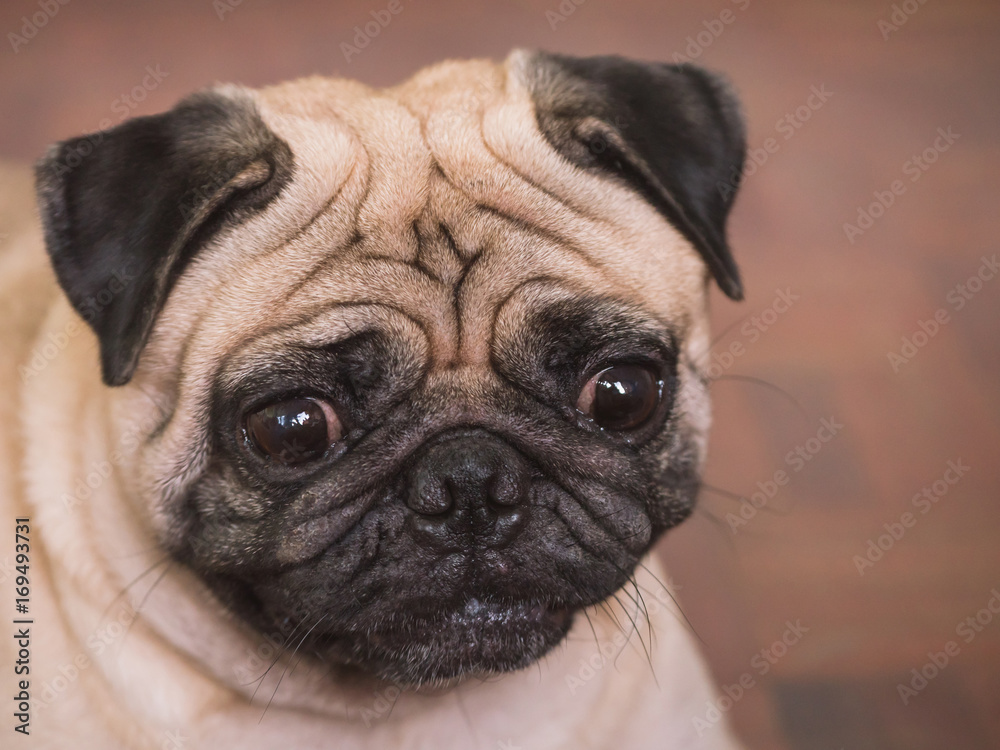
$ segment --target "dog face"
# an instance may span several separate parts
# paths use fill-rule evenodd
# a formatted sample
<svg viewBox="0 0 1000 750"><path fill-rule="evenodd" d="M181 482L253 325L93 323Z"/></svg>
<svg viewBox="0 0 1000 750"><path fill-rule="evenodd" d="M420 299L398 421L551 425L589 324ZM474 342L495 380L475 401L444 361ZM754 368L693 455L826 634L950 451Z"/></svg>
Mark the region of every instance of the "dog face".
<svg viewBox="0 0 1000 750"><path fill-rule="evenodd" d="M517 52L502 65L474 62L436 65L396 89L373 91L351 82L310 79L260 91L224 87L189 98L169 112L55 146L37 170L48 249L63 289L98 334L104 381L115 387L117 428L152 410L158 420L120 477L165 548L241 618L326 662L413 684L516 669L537 659L564 638L575 613L617 592L658 536L687 517L694 503L708 420L705 380L696 364L708 348L705 299L709 273L735 298L741 287L723 232L731 191L719 191L743 165L743 130L733 99L715 78L697 68ZM114 277L127 280L108 302L96 307L90 302Z"/></svg>

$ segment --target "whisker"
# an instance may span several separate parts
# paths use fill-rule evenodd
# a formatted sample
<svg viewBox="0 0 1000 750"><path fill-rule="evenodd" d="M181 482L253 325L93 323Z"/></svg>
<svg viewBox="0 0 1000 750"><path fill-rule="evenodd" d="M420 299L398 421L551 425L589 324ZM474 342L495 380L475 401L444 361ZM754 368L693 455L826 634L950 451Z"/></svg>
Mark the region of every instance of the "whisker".
<svg viewBox="0 0 1000 750"><path fill-rule="evenodd" d="M731 530L725 528L723 520L717 517L708 509L699 504L695 506L694 511L710 522L714 528L718 531L729 547L731 551L736 551L736 548Z"/></svg>
<svg viewBox="0 0 1000 750"><path fill-rule="evenodd" d="M652 628L652 624L649 612L648 606L647 606L637 579L634 572L630 579L638 597L647 623L647 630L651 648L655 646L656 640L656 635Z"/></svg>
<svg viewBox="0 0 1000 750"><path fill-rule="evenodd" d="M684 611L683 608L671 589L654 574L640 561L639 565L656 580L671 599L689 631L704 645L707 647L708 645L700 635Z"/></svg>
<svg viewBox="0 0 1000 750"><path fill-rule="evenodd" d="M711 351L733 328L747 320L751 315L748 313L727 326L712 339L703 357L691 360L696 364L700 364L700 360L710 355Z"/></svg>
<svg viewBox="0 0 1000 750"><path fill-rule="evenodd" d="M608 600L602 600L598 605L614 622L619 631L627 638L628 636L622 624L613 609L607 601Z"/></svg>
<svg viewBox="0 0 1000 750"><path fill-rule="evenodd" d="M171 559L164 570L155 580L143 596L136 607L133 608L133 615L126 626L121 638L120 648L124 648L124 643L138 619L138 615L142 610L153 591L165 577L174 563Z"/></svg>
<svg viewBox="0 0 1000 750"><path fill-rule="evenodd" d="M651 657L636 621L625 605L620 601L617 591L613 596L625 615L632 624L632 632L626 635L627 640L631 640L632 634L635 634L639 640L650 667L652 670L652 662ZM618 657L617 656L614 663L617 668L617 661Z"/></svg>
<svg viewBox="0 0 1000 750"><path fill-rule="evenodd" d="M619 591L627 596L635 606L635 612L634 616L622 605L616 591L615 598L622 607L633 626L633 632L637 635L655 681L656 679L652 663L652 626L648 611L637 584L632 575L628 574L615 564L608 561L625 576L628 583L632 583L635 589L636 596L629 592L627 587L622 587ZM645 617L649 631L650 642L648 645L644 640L636 618ZM617 664L617 655L614 663ZM632 639L630 634L627 639Z"/></svg>
<svg viewBox="0 0 1000 750"><path fill-rule="evenodd" d="M250 698L249 702L251 705L264 680L270 671L285 654L286 646L302 625L302 621L298 621L293 629L285 637L281 644L276 650L276 655L262 675L258 679L246 684L247 686L256 682L258 683Z"/></svg>
<svg viewBox="0 0 1000 750"><path fill-rule="evenodd" d="M120 593L115 596L101 614L99 620L103 622L112 608L123 597L127 595L130 589L159 566L171 562L171 556L167 554L147 568L124 587Z"/></svg>
<svg viewBox="0 0 1000 750"><path fill-rule="evenodd" d="M289 666L287 663L282 673L268 702L258 722L258 726L261 723L276 695L285 676L288 671ZM311 633L329 614L324 614L303 636L299 641L291 655L293 657Z"/></svg>
<svg viewBox="0 0 1000 750"><path fill-rule="evenodd" d="M140 600L138 605L135 610L137 614L141 611L154 590L157 586L167 575L174 563L174 561L170 560L164 570L156 579Z"/></svg>
<svg viewBox="0 0 1000 750"><path fill-rule="evenodd" d="M702 482L701 487L707 491L719 496L729 499L735 500L741 503L751 501L746 496L718 487ZM787 510L780 510L767 504L753 507L757 510L766 512L781 516L787 516L791 512Z"/></svg>
<svg viewBox="0 0 1000 750"><path fill-rule="evenodd" d="M589 626L593 635L595 644L599 652L601 651L601 647L599 639L597 635L596 630L586 608L585 610L584 608L583 613L587 620Z"/></svg>
<svg viewBox="0 0 1000 750"><path fill-rule="evenodd" d="M709 379L712 383L724 380L732 380L754 384L773 391L783 396L787 401L793 405L805 422L809 422L810 418L808 413L800 403L792 395L782 388L772 383L757 377L737 374L728 374Z"/></svg>
<svg viewBox="0 0 1000 750"><path fill-rule="evenodd" d="M632 575L621 569L619 566L615 565L619 572L626 576L626 584L632 584L635 589L636 596L629 592L625 585L619 590L623 593L630 599L635 606L635 614L637 618L641 614L646 620L648 625L650 625L648 611L639 591L637 583Z"/></svg>

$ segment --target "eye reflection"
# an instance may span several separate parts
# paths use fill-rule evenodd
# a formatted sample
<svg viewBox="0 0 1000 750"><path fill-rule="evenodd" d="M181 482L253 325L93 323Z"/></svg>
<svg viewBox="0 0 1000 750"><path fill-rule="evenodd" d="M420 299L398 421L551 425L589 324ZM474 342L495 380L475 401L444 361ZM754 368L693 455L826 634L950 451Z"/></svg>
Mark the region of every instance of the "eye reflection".
<svg viewBox="0 0 1000 750"><path fill-rule="evenodd" d="M321 458L333 443L342 437L341 423L333 409L327 402L309 398L294 398L271 404L248 415L245 424L246 433L253 446L265 457L287 465L301 464Z"/></svg>
<svg viewBox="0 0 1000 750"><path fill-rule="evenodd" d="M623 431L637 428L650 418L659 402L661 391L661 384L652 370L646 365L621 364L609 367L599 372L590 379L581 392L576 408L604 429Z"/></svg>

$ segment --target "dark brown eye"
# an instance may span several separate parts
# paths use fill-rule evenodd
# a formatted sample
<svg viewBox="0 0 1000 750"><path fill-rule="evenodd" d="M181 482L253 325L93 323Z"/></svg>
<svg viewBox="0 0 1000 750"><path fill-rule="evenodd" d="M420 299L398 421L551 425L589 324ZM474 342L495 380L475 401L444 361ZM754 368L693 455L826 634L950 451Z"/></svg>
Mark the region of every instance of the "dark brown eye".
<svg viewBox="0 0 1000 750"><path fill-rule="evenodd" d="M249 414L246 419L245 428L251 443L265 456L289 465L299 464L315 460L323 456L332 443L339 439L342 433L340 422L331 406L325 402L309 398L294 398L272 404Z"/></svg>
<svg viewBox="0 0 1000 750"><path fill-rule="evenodd" d="M634 429L649 419L658 404L661 390L657 377L647 366L629 364L620 364L608 368L594 375L582 389L576 408L604 429L619 431Z"/></svg>

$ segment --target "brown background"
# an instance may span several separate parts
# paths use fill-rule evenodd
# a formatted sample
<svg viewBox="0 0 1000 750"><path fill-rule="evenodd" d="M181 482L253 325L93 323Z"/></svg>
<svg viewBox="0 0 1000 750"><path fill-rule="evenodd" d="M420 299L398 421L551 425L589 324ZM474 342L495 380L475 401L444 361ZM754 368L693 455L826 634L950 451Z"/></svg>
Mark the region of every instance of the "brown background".
<svg viewBox="0 0 1000 750"><path fill-rule="evenodd" d="M616 53L668 61L728 8L731 22L695 52L698 62L729 73L745 101L750 139L762 164L747 179L732 220L731 238L749 290L745 304L734 304L715 293L714 317L720 354L736 342L744 347L713 388L716 413L707 489L699 516L670 535L663 546L679 595L721 683L731 684L748 672L757 684L729 711L751 748L1000 748L1000 614L967 644L955 632L961 622L984 608L1000 583L1000 388L1000 277L988 282L958 311L947 295L1000 249L997 233L1000 102L1000 4L935 0L898 2L917 11L894 32L878 27L894 13L890 2L620 2L585 0L564 18L547 16L560 2L402 1L402 11L348 63L340 47L387 2L289 2L244 0L221 17L211 1L68 2L15 54L11 38L41 6L33 0L5 0L0 9L0 158L30 161L51 141L100 127L103 120L164 110L186 92L219 80L258 85L311 73L347 76L386 85L441 57L504 56L512 46L534 47L576 54ZM951 639L961 652L906 706L896 689ZM791 480L735 534L725 516L739 512L741 500L781 469ZM908 510L917 522L862 576L853 559ZM942 307L951 319L895 374L887 357ZM897 179L907 188L853 244L842 228ZM914 495L943 477L949 459L971 468L925 515L911 503ZM789 620L809 629L763 677L753 656L782 635ZM784 457L816 434L824 417L844 426L799 472ZM799 296L754 342L742 327L771 306L779 288ZM914 183L907 163L950 127L958 137ZM143 82L148 65L167 74L132 110L120 97ZM832 92L817 110L799 110L801 127L790 131L778 121L805 105L813 86Z"/></svg>

